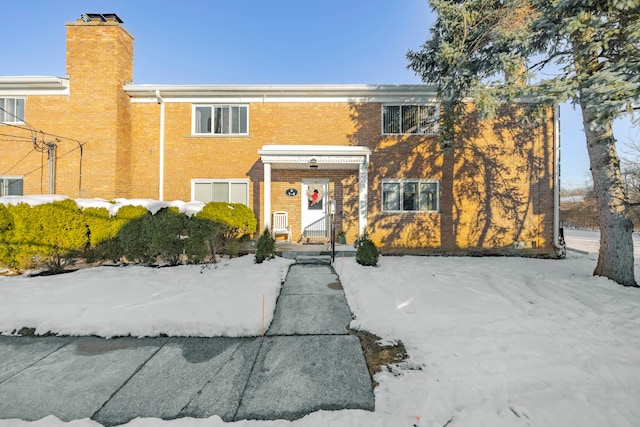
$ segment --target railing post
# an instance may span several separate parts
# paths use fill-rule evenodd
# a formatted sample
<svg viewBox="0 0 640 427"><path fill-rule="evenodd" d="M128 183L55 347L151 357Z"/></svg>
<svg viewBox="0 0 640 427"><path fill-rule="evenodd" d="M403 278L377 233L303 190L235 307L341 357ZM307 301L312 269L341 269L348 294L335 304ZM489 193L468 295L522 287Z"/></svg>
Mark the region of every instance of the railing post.
<svg viewBox="0 0 640 427"><path fill-rule="evenodd" d="M334 221L334 216L332 213L330 216L330 224L329 229L330 233L332 256L332 263L336 262L335 261L335 242Z"/></svg>

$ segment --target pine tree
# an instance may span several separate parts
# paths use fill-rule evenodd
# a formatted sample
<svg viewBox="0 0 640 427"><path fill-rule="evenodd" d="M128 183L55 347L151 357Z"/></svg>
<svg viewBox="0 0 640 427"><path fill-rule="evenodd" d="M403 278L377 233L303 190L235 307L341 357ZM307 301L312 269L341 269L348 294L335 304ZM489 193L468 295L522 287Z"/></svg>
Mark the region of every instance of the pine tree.
<svg viewBox="0 0 640 427"><path fill-rule="evenodd" d="M437 17L429 38L420 50L408 52L409 67L425 81L436 85L442 102L442 122L441 143L444 149L450 149L456 140L455 124L465 113L464 100L470 96L484 115L489 116L502 104L523 96L532 97L542 103L556 103L569 101L581 108L595 192L601 223L600 252L594 274L606 277L626 286L635 286L632 233L633 225L629 217L629 205L622 178L612 126L614 120L637 109L640 99L640 2L636 0L595 0L589 2L578 0L429 0ZM551 69L557 72L551 77L539 73ZM526 84L535 77L536 85Z"/></svg>

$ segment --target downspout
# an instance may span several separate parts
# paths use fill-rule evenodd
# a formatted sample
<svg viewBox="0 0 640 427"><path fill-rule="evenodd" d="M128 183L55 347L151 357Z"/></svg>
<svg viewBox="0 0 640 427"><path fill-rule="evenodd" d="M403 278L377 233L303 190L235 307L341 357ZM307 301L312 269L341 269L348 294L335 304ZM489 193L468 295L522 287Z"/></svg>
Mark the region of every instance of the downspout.
<svg viewBox="0 0 640 427"><path fill-rule="evenodd" d="M558 104L554 104L554 130L553 144L554 152L554 201L553 244L559 257L564 258L566 255L566 245L564 240L564 236L560 236L560 108Z"/></svg>
<svg viewBox="0 0 640 427"><path fill-rule="evenodd" d="M358 228L359 226L358 236L362 236L367 229L368 221L368 177L369 155L365 153L363 160L359 165L358 184L359 190L358 201L359 199L358 208Z"/></svg>
<svg viewBox="0 0 640 427"><path fill-rule="evenodd" d="M158 104L160 104L160 129L159 152L159 182L158 197L160 201L164 201L164 165L165 143L164 139L165 123L165 106L159 90L156 90L156 99Z"/></svg>

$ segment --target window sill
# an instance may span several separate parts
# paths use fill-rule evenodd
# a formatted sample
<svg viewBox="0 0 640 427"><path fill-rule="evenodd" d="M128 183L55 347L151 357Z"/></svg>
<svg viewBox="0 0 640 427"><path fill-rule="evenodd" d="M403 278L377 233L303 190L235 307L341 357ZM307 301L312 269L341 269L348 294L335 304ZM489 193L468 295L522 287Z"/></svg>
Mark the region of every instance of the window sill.
<svg viewBox="0 0 640 427"><path fill-rule="evenodd" d="M202 138L206 138L204 139L211 138L215 139L220 138L251 138L253 137L249 134L190 134L192 135L187 135L187 138L193 138L197 139Z"/></svg>
<svg viewBox="0 0 640 427"><path fill-rule="evenodd" d="M385 137L391 137L406 136L431 137L435 137L439 136L439 135L438 131L437 133L382 133L381 135Z"/></svg>
<svg viewBox="0 0 640 427"><path fill-rule="evenodd" d="M396 210L392 211L389 210L385 211L383 209L382 214L385 215L398 215L407 214L411 215L420 214L438 215L441 213L438 211L433 210L425 211L413 210L399 211L401 210L394 211Z"/></svg>

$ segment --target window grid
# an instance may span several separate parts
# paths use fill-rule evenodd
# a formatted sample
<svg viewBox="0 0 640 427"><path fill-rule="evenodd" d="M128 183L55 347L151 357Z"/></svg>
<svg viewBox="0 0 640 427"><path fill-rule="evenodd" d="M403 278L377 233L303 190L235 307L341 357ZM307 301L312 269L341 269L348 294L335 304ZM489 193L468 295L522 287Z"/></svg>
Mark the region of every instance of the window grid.
<svg viewBox="0 0 640 427"><path fill-rule="evenodd" d="M23 123L24 119L25 107L25 98L0 98L0 122L5 123Z"/></svg>
<svg viewBox="0 0 640 427"><path fill-rule="evenodd" d="M383 212L439 212L439 182L436 180L405 179L407 180L384 180L382 184L382 208Z"/></svg>
<svg viewBox="0 0 640 427"><path fill-rule="evenodd" d="M249 180L217 179L192 179L192 200L206 203L211 202L241 203L248 206L249 194Z"/></svg>
<svg viewBox="0 0 640 427"><path fill-rule="evenodd" d="M439 114L436 104L428 104L424 105L384 105L382 112L382 134L416 134L425 135L436 134L438 131Z"/></svg>
<svg viewBox="0 0 640 427"><path fill-rule="evenodd" d="M0 197L5 196L12 196L10 195L23 196L23 179L20 177L0 177Z"/></svg>
<svg viewBox="0 0 640 427"><path fill-rule="evenodd" d="M194 105L193 114L193 128L192 133L198 135L248 135L248 105Z"/></svg>

